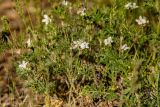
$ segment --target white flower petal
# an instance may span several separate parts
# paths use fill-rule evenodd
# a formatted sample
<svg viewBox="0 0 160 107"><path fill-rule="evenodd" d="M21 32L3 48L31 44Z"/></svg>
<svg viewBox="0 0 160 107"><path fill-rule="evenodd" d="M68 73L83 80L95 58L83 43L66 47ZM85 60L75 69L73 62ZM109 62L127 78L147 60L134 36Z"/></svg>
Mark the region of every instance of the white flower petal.
<svg viewBox="0 0 160 107"><path fill-rule="evenodd" d="M128 44L124 44L121 48L121 50L125 50L124 51L129 49L131 48L126 45Z"/></svg>
<svg viewBox="0 0 160 107"><path fill-rule="evenodd" d="M63 6L66 6L70 3L66 0L64 0L62 3Z"/></svg>
<svg viewBox="0 0 160 107"><path fill-rule="evenodd" d="M80 48L82 49L89 48L88 44L90 43L84 42L80 44Z"/></svg>
<svg viewBox="0 0 160 107"><path fill-rule="evenodd" d="M113 43L112 37L108 37L107 39L104 39L104 43L107 47L107 45L111 45L111 43Z"/></svg>
<svg viewBox="0 0 160 107"><path fill-rule="evenodd" d="M139 19L134 20L139 24L137 25L141 25L144 26L148 23L150 22L146 19L146 17L139 16Z"/></svg>
<svg viewBox="0 0 160 107"><path fill-rule="evenodd" d="M21 62L23 63L19 64L19 68L22 69L26 69L26 67L28 63L28 62L23 61Z"/></svg>
<svg viewBox="0 0 160 107"><path fill-rule="evenodd" d="M28 47L32 46L31 45L31 39L29 38L26 42Z"/></svg>
<svg viewBox="0 0 160 107"><path fill-rule="evenodd" d="M135 9L139 7L137 6L136 3L129 2L129 3L124 6L126 9Z"/></svg>
<svg viewBox="0 0 160 107"><path fill-rule="evenodd" d="M43 20L42 18L42 22L46 24L46 25L50 24L48 23L52 21L51 20L48 16L48 15L45 14Z"/></svg>

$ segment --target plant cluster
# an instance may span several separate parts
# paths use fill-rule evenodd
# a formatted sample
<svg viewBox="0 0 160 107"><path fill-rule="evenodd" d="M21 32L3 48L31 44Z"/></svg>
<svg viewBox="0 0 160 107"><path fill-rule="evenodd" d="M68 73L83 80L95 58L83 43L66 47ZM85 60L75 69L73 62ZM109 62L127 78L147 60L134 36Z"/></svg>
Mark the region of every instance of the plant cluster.
<svg viewBox="0 0 160 107"><path fill-rule="evenodd" d="M114 1L110 7L106 6L98 7L93 3L91 8L88 8L87 5L79 5L79 3L71 3L65 0L63 2L53 6L46 11L42 11L41 22L33 29L28 29L29 38L27 41L27 47L32 49L31 53L26 54L21 58L22 62L17 63L17 72L22 78L26 80L26 85L30 87L37 92L49 94L51 97L55 95L73 104L74 104L80 96L89 97L93 103L97 103L101 101L106 101L108 102L117 101L119 106L157 106L158 96L158 79L160 64L159 60L160 56L160 37L159 30L160 27L158 7L156 7L156 1L147 1L132 3ZM150 12L154 9L154 13Z"/></svg>

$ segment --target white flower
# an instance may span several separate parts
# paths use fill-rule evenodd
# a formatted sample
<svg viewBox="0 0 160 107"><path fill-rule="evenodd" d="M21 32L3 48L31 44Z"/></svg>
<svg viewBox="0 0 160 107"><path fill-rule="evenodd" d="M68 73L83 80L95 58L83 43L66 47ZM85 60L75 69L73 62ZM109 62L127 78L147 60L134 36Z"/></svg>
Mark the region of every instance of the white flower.
<svg viewBox="0 0 160 107"><path fill-rule="evenodd" d="M132 9L135 9L139 7L135 4L137 3L133 3L132 5Z"/></svg>
<svg viewBox="0 0 160 107"><path fill-rule="evenodd" d="M123 47L122 45L120 49L125 51L126 50L130 49L131 48L126 45L128 44L124 44Z"/></svg>
<svg viewBox="0 0 160 107"><path fill-rule="evenodd" d="M45 14L43 20L42 18L42 22L46 24L47 26L51 21L52 20L48 17L49 16Z"/></svg>
<svg viewBox="0 0 160 107"><path fill-rule="evenodd" d="M104 39L104 43L107 47L107 45L111 45L111 43L113 43L112 37L108 37L107 39Z"/></svg>
<svg viewBox="0 0 160 107"><path fill-rule="evenodd" d="M32 46L31 45L31 39L29 38L26 42L28 47Z"/></svg>
<svg viewBox="0 0 160 107"><path fill-rule="evenodd" d="M23 61L21 62L23 63L19 64L19 68L22 69L26 69L26 67L28 63L28 62Z"/></svg>
<svg viewBox="0 0 160 107"><path fill-rule="evenodd" d="M146 18L146 17L139 16L139 19L136 19L136 21L138 24L139 25L145 26L148 22L149 24L149 22Z"/></svg>
<svg viewBox="0 0 160 107"><path fill-rule="evenodd" d="M82 41L80 40L76 40L78 41L73 41L73 43L71 49L75 49L79 47Z"/></svg>
<svg viewBox="0 0 160 107"><path fill-rule="evenodd" d="M90 44L81 40L76 40L78 41L73 41L72 47L69 49L75 49L80 47L82 49L89 48L88 44L89 45Z"/></svg>
<svg viewBox="0 0 160 107"><path fill-rule="evenodd" d="M85 42L82 42L80 45L81 50L82 49L89 48L89 45L88 47L89 43Z"/></svg>
<svg viewBox="0 0 160 107"><path fill-rule="evenodd" d="M128 9L135 9L139 7L137 6L136 3L129 2L129 3L125 5L125 8Z"/></svg>
<svg viewBox="0 0 160 107"><path fill-rule="evenodd" d="M125 5L126 10L127 9L131 9L129 8L132 7L132 3L130 1L129 3Z"/></svg>
<svg viewBox="0 0 160 107"><path fill-rule="evenodd" d="M64 6L66 6L70 3L66 0L63 0L62 5Z"/></svg>
<svg viewBox="0 0 160 107"><path fill-rule="evenodd" d="M78 10L77 13L78 14L82 16L84 16L86 13L85 14L86 8L82 8Z"/></svg>

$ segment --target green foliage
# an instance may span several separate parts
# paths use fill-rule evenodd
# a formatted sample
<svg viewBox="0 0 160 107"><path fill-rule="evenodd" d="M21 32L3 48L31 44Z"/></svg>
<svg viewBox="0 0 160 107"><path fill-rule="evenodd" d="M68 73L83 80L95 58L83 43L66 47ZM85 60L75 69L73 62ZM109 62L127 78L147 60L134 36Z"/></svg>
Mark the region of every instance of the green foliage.
<svg viewBox="0 0 160 107"><path fill-rule="evenodd" d="M128 10L124 8L125 2L119 3L110 7L94 8L94 7L90 9L86 7L86 14L83 16L73 12L77 9L77 4L71 4L73 10L70 10L69 6L62 6L61 4L53 7L46 11L52 21L47 26L45 23L41 23L35 27L36 29L30 31L32 53L25 54L22 58L22 60L28 61L27 68L23 69L19 69L17 65L17 71L26 81L28 86L33 88L36 92L44 93L48 92L51 96L54 94L67 100L71 97L86 96L90 96L93 100L95 99L107 101L112 101L116 100L120 102L118 106L157 106L157 102L158 94L157 96L159 70L158 65L160 57L160 50L159 35L153 26L151 20L144 26L138 25L135 20L141 15L141 7L145 10L152 5L147 2L138 3L140 6L134 10ZM75 49L71 49L73 41L82 40L89 43L89 48L83 49L79 47ZM108 44L106 47L103 40L112 37L113 41L110 46ZM123 51L122 47L125 43L130 48ZM70 96L69 92L75 95L74 96ZM155 3L151 1L153 5Z"/></svg>

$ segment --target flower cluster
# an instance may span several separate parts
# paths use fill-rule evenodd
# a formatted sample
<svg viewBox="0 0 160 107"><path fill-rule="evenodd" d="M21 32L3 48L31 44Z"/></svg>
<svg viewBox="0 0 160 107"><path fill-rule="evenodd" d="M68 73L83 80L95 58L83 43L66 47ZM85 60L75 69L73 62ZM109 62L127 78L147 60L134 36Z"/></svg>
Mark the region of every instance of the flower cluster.
<svg viewBox="0 0 160 107"><path fill-rule="evenodd" d="M89 48L88 44L89 45L90 44L86 42L81 40L77 40L79 41L73 41L73 45L72 43L71 49L75 49L80 47L82 49Z"/></svg>
<svg viewBox="0 0 160 107"><path fill-rule="evenodd" d="M139 19L136 19L136 21L138 24L139 25L145 26L148 22L149 24L149 22L146 18L146 17L139 16ZM136 3L129 2L129 3L124 6L126 9L135 9L139 7L137 6Z"/></svg>
<svg viewBox="0 0 160 107"><path fill-rule="evenodd" d="M89 46L89 43L81 40L76 40L78 41L73 41L72 45L70 49L75 49L80 48L81 49L85 49L89 48L88 44ZM112 37L108 37L107 39L104 39L104 45L108 46L109 45L110 47L113 42ZM120 50L125 51L131 48L126 45L128 44L125 44L121 46L120 49Z"/></svg>
<svg viewBox="0 0 160 107"><path fill-rule="evenodd" d="M135 9L139 7L137 6L136 3L129 2L129 3L125 5L125 8L128 9Z"/></svg>

